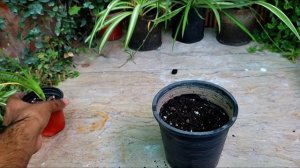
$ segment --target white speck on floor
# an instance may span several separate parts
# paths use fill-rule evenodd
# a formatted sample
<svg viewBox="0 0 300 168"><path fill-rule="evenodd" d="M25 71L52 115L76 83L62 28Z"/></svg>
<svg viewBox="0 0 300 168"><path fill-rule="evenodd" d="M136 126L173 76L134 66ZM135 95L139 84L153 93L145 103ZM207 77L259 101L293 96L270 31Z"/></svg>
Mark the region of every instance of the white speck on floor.
<svg viewBox="0 0 300 168"><path fill-rule="evenodd" d="M260 68L260 71L263 72L267 72L267 69L265 68Z"/></svg>

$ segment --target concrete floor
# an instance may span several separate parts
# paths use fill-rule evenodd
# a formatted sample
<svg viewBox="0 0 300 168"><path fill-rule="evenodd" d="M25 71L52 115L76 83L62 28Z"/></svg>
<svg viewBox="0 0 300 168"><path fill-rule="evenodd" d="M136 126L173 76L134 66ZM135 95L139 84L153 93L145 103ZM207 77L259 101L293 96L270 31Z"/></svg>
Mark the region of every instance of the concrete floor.
<svg viewBox="0 0 300 168"><path fill-rule="evenodd" d="M219 44L215 38L213 30L206 30L205 37L202 41L194 44L188 44L176 43L174 50L172 52L172 39L168 33L163 35L163 45L158 50L138 53L134 59L120 68L129 56L123 52L120 41L110 43L106 48L105 57L98 56L94 53L82 55L79 59L81 66L77 67L81 74L79 78L66 80L59 86L70 100L70 105L65 109L66 127L63 131L54 137L45 139L42 149L34 155L30 163L29 167L164 167L168 166L165 159L159 127L152 114L151 105L154 95L164 86L176 81L191 79L204 80L218 84L230 91L235 97L239 105L239 116L234 126L230 129L218 167L300 167L300 62L294 64L276 54L265 52L250 54L245 50L251 45L240 47L232 47ZM171 69L178 69L178 75L171 75Z"/></svg>

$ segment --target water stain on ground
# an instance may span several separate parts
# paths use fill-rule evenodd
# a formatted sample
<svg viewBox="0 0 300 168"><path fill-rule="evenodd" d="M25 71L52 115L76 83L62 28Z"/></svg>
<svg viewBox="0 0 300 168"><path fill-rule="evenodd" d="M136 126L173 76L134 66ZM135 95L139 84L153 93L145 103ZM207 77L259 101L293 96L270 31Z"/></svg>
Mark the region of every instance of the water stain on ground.
<svg viewBox="0 0 300 168"><path fill-rule="evenodd" d="M108 118L109 118L107 113L103 112L98 112L95 114L95 118L99 118L97 117L101 116L101 120L100 121L96 121L88 125L84 125L80 123L78 124L77 131L79 133L83 133L92 132L102 129L105 125L106 121L107 123Z"/></svg>

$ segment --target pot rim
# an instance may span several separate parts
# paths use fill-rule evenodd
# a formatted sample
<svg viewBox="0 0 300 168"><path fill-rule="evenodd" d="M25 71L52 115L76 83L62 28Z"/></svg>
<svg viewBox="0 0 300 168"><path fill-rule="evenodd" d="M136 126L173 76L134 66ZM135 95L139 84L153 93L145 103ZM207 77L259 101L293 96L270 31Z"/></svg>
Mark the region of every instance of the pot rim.
<svg viewBox="0 0 300 168"><path fill-rule="evenodd" d="M50 86L46 86L48 87L43 87L41 88L45 95L53 95L50 93L56 92L56 93L58 97L55 99L62 99L64 97L64 93L58 88ZM28 102L32 100L33 98L38 97L33 91L32 91L28 93L23 96L22 100L26 102Z"/></svg>
<svg viewBox="0 0 300 168"><path fill-rule="evenodd" d="M159 125L166 129L171 131L173 133L184 136L189 137L196 137L194 138L201 137L207 137L216 135L226 130L227 130L233 125L237 118L238 112L238 105L235 99L231 93L222 87L213 83L199 80L185 80L183 81L175 82L166 86L159 91L155 96L152 103L152 108L153 114ZM177 128L173 127L168 124L159 116L159 112L156 110L157 104L160 98L170 90L174 89L175 88L183 86L188 86L186 85L194 86L201 85L206 86L210 86L222 92L232 101L233 105L233 114L229 121L221 127L210 131L200 132L194 132L184 131Z"/></svg>

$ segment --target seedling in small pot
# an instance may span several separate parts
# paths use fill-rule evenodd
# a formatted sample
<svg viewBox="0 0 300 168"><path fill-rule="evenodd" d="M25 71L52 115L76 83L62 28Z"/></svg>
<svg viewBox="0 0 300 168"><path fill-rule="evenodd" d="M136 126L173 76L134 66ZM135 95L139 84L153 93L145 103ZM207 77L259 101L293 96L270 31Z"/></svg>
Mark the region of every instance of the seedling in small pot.
<svg viewBox="0 0 300 168"><path fill-rule="evenodd" d="M65 126L65 122L64 115L63 111L56 111L58 112L53 112L46 128L43 130L42 135L48 137L52 136L63 130ZM62 99L63 97L63 92L57 88L51 87L43 87L42 89L44 94L45 94L46 101L49 101L57 99ZM26 95L23 98L24 101L30 103L37 103L43 101L33 92L31 92Z"/></svg>
<svg viewBox="0 0 300 168"><path fill-rule="evenodd" d="M55 99L59 99L63 98L63 92L58 89L53 87L49 87L41 88L38 82L36 81L27 73L20 67L22 71L22 75L20 74L2 71L0 71L0 86L14 85L22 87L23 89L31 91L31 92L24 96L23 99L25 102L32 103L37 103L43 101L50 101ZM63 111L60 111L52 113L51 117L47 126L43 132L42 135L47 136L52 136L56 134L62 130L64 128L65 124L64 116ZM3 98L3 102L7 101ZM5 129L5 125L1 127ZM5 106L5 103L2 104Z"/></svg>

